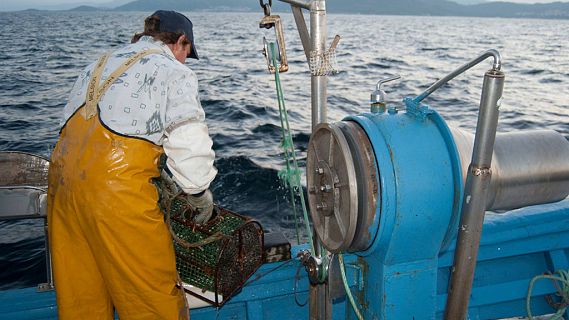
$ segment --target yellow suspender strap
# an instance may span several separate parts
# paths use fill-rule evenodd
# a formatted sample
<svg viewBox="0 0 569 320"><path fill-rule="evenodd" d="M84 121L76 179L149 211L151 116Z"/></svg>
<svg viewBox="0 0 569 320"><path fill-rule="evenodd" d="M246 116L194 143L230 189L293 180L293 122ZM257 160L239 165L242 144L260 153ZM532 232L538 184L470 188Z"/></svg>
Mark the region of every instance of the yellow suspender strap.
<svg viewBox="0 0 569 320"><path fill-rule="evenodd" d="M113 72L108 77L102 85L99 85L100 79L106 63L110 54L106 54L100 58L95 66L87 91L85 106L81 112L81 113L85 119L89 119L97 114L97 106L101 97L118 78L135 63L143 57L147 55L158 53L162 53L164 51L157 49L151 49L142 51L134 55L129 58Z"/></svg>
<svg viewBox="0 0 569 320"><path fill-rule="evenodd" d="M89 119L93 117L96 113L98 100L96 98L96 94L98 85L102 72L110 54L108 53L99 58L94 68L88 85L86 99L85 103L85 107L80 111L82 115L85 119Z"/></svg>

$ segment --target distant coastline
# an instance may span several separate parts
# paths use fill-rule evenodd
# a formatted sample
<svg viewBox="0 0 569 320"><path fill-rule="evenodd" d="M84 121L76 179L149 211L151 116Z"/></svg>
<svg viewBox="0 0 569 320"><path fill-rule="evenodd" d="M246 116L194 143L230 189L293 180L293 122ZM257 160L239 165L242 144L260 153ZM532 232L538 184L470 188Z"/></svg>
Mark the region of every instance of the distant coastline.
<svg viewBox="0 0 569 320"><path fill-rule="evenodd" d="M476 17L525 18L558 19L569 19L569 2L557 2L538 4L524 4L508 2L486 2L474 4L461 4L446 0L409 0L401 1L379 0L362 0L355 2L340 0L327 0L327 9L329 13L362 14L422 16L453 16ZM189 2L183 2L175 0L136 0L114 7L99 7L84 5L61 11L90 12L105 11L153 11L159 9L167 9L181 11L208 11L231 12L260 12L258 1L254 0L234 0L230 2L219 0L193 0ZM273 11L286 12L290 11L290 6L281 2L275 1ZM23 11L38 11L35 9L29 9Z"/></svg>

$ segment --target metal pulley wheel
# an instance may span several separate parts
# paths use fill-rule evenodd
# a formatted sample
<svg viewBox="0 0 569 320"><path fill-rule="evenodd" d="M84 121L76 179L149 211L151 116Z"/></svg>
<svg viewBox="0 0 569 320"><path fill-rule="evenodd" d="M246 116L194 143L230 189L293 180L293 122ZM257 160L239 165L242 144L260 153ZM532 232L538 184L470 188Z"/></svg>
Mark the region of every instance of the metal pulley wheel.
<svg viewBox="0 0 569 320"><path fill-rule="evenodd" d="M348 143L341 130L336 126L323 123L316 127L310 139L307 155L307 173L308 197L311 215L315 229L323 245L331 252L339 252L348 249L353 240L357 228L358 196L355 167L352 161L352 155Z"/></svg>
<svg viewBox="0 0 569 320"><path fill-rule="evenodd" d="M370 230L378 230L371 227L374 223L378 223L378 207L380 188L375 156L372 145L363 128L353 121L341 121L331 124L322 124L316 127L308 145L307 166L308 198L314 227L323 245L331 252L336 253L344 251L356 252L368 249L376 234Z"/></svg>

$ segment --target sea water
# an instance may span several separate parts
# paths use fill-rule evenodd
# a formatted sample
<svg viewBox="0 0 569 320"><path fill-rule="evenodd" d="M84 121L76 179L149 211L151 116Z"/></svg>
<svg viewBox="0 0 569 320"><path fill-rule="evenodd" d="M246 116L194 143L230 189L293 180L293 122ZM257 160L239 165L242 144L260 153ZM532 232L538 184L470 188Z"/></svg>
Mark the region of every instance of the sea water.
<svg viewBox="0 0 569 320"><path fill-rule="evenodd" d="M498 129L503 132L525 129L554 129L569 138L569 20L538 20L485 18L347 15L328 15L329 42L336 33L342 37L336 53L338 73L329 79L328 88L329 121L337 121L348 115L369 111L369 97L378 80L399 74L402 80L383 85L391 104L400 105L402 98L419 94L432 83L485 50L495 48L501 52L506 79ZM274 31L264 31L257 26L262 13L189 13L194 25L195 43L200 56L200 61L188 59L187 65L196 72L200 81L200 96L214 145L219 173L211 188L219 204L239 213L252 216L261 222L266 231L282 231L294 242L294 218L287 199L288 193L281 186L276 173L284 166L280 146L280 126L273 76L269 74L262 52L262 37L274 38ZM75 79L83 68L104 53L128 43L135 32L142 30L143 12L29 12L0 13L0 150L19 150L48 156L57 139L63 107ZM43 221L0 222L0 289L32 286L45 280ZM311 127L310 112L310 74L292 14L282 13L290 71L281 77L294 140L303 167ZM476 125L483 73L492 66L490 59L450 82L424 101L442 114L449 124L473 132Z"/></svg>

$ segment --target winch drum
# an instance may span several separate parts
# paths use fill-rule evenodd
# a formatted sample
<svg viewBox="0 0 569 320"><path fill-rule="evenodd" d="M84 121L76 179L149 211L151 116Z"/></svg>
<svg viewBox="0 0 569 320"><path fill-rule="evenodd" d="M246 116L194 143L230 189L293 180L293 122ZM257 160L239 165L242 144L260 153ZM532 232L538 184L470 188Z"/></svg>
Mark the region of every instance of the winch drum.
<svg viewBox="0 0 569 320"><path fill-rule="evenodd" d="M566 198L569 194L569 142L560 134L551 130L529 130L517 132L497 133L495 142L491 168L492 176L486 206L486 210L509 210L534 205L559 201ZM474 141L474 135L459 129L451 127L451 131L459 153L462 167L463 179L466 179L466 173L471 160Z"/></svg>

